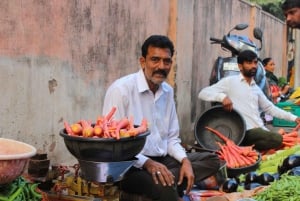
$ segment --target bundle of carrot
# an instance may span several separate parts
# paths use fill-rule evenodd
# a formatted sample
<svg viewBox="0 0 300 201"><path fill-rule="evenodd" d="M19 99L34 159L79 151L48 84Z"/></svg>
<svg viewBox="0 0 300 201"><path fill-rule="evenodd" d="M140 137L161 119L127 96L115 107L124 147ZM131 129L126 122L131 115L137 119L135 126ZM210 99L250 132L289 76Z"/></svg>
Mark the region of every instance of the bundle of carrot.
<svg viewBox="0 0 300 201"><path fill-rule="evenodd" d="M295 145L300 143L300 139L298 133L299 127L300 129L300 124L299 124L294 128L291 130L293 131L287 132L282 128L281 127L278 131L278 133L282 135L283 138L282 143L282 147L281 145L280 149L284 149L292 147Z"/></svg>
<svg viewBox="0 0 300 201"><path fill-rule="evenodd" d="M282 135L282 142L281 146L275 149L271 149L263 151L261 151L262 159L263 161L267 159L267 156L274 154L279 150L286 150L291 148L295 146L296 145L300 144L300 138L298 132L298 131L300 128L300 124L297 125L297 126L290 131L286 131L285 129L281 128L278 131L278 133Z"/></svg>
<svg viewBox="0 0 300 201"><path fill-rule="evenodd" d="M135 127L133 123L133 118L127 119L129 118L123 118L119 120L112 119L117 109L116 107L113 107L107 115L98 117L94 125L89 121L85 120L81 120L76 123L70 124L64 120L64 126L67 134L74 136L86 137L103 138L112 138L119 139L122 137L131 137L136 136L141 133L146 132L148 127L146 119L143 119L141 123L138 127Z"/></svg>
<svg viewBox="0 0 300 201"><path fill-rule="evenodd" d="M254 151L253 146L239 146L235 144L232 140L228 138L218 131L214 129L209 127L204 127L223 140L226 144L221 144L220 142L216 142L220 148L221 149L216 152L221 160L225 160L227 164L226 163L227 167L232 168L239 168L249 166L253 164L257 161L259 157L259 153L255 150Z"/></svg>

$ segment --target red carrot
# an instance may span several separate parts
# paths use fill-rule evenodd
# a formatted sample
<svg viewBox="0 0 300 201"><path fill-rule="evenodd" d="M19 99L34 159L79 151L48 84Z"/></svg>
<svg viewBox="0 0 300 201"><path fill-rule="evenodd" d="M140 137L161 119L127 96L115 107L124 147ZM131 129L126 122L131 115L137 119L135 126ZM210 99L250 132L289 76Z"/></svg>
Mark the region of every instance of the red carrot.
<svg viewBox="0 0 300 201"><path fill-rule="evenodd" d="M116 139L120 139L120 131L122 128L126 128L129 124L129 120L126 118L121 119L117 124L116 127L115 135L116 133Z"/></svg>
<svg viewBox="0 0 300 201"><path fill-rule="evenodd" d="M225 160L224 153L223 152L219 150L220 151L216 151L216 155L217 153L218 155L221 160Z"/></svg>
<svg viewBox="0 0 300 201"><path fill-rule="evenodd" d="M250 157L248 156L242 155L244 154L237 149L235 148L238 146L227 146L231 157L235 158L237 161L237 165L238 163L237 167L243 167L251 164L253 163L248 163L250 162L246 159Z"/></svg>
<svg viewBox="0 0 300 201"><path fill-rule="evenodd" d="M127 130L133 129L134 127L133 118L131 115L129 119L129 124Z"/></svg>
<svg viewBox="0 0 300 201"><path fill-rule="evenodd" d="M298 132L296 131L290 131L292 132L282 135L283 139L282 142L283 148L286 147L291 147L297 144L298 142L297 143L298 136Z"/></svg>
<svg viewBox="0 0 300 201"><path fill-rule="evenodd" d="M283 137L283 142L294 142L298 139L296 137Z"/></svg>
<svg viewBox="0 0 300 201"><path fill-rule="evenodd" d="M127 131L130 136L135 136L139 134L147 131L148 124L146 119L142 119L141 125L135 128L131 128L131 129Z"/></svg>
<svg viewBox="0 0 300 201"><path fill-rule="evenodd" d="M103 124L103 132L104 136L102 137L106 138L110 138L111 137L109 131L108 127L107 123L108 125L108 121L105 117L104 119Z"/></svg>
<svg viewBox="0 0 300 201"><path fill-rule="evenodd" d="M221 196L225 194L223 192L210 190L211 191L204 191L200 193L200 196L202 197L206 197Z"/></svg>
<svg viewBox="0 0 300 201"><path fill-rule="evenodd" d="M258 155L255 157L244 157L244 160L248 161L247 164L249 165L254 164L257 160L258 159Z"/></svg>
<svg viewBox="0 0 300 201"><path fill-rule="evenodd" d="M287 142L282 142L282 144L286 147L291 147L295 145L295 143Z"/></svg>
<svg viewBox="0 0 300 201"><path fill-rule="evenodd" d="M291 132L283 135L283 137L298 137L298 132L294 131Z"/></svg>
<svg viewBox="0 0 300 201"><path fill-rule="evenodd" d="M234 162L235 160L235 166L236 168L245 166L246 165L242 159L241 161L241 156L243 155L241 155L229 146L226 146L227 151L229 155L229 157L231 157Z"/></svg>
<svg viewBox="0 0 300 201"><path fill-rule="evenodd" d="M70 126L68 123L69 122L64 121L64 125L66 132L70 135L75 135Z"/></svg>
<svg viewBox="0 0 300 201"><path fill-rule="evenodd" d="M94 130L93 128L89 122L85 120L81 120L80 123L81 121L82 129L82 136L85 137L93 137L93 131L94 133L93 129Z"/></svg>
<svg viewBox="0 0 300 201"><path fill-rule="evenodd" d="M104 117L102 116L98 116L96 122L95 126L96 125L102 126L103 125Z"/></svg>
<svg viewBox="0 0 300 201"><path fill-rule="evenodd" d="M235 165L234 162L231 157L229 157L228 153L225 149L225 145L224 147L221 143L217 142L217 143L220 147L221 151L223 154L224 158L226 162L226 165L231 168L234 168Z"/></svg>
<svg viewBox="0 0 300 201"><path fill-rule="evenodd" d="M72 130L75 135L81 135L82 133L82 127L80 123L75 123L70 126Z"/></svg>
<svg viewBox="0 0 300 201"><path fill-rule="evenodd" d="M94 135L98 137L102 137L103 135L103 130L101 126L99 125L95 125L94 128Z"/></svg>
<svg viewBox="0 0 300 201"><path fill-rule="evenodd" d="M218 131L210 127L206 126L205 128L213 133L223 140L226 144L230 141L233 141L231 140Z"/></svg>
<svg viewBox="0 0 300 201"><path fill-rule="evenodd" d="M111 120L117 109L116 107L112 107L112 108L109 112L105 117L106 120L109 121Z"/></svg>
<svg viewBox="0 0 300 201"><path fill-rule="evenodd" d="M241 149L239 150L242 150L242 154L246 156L248 156L252 154L253 153L255 153L257 156L258 153L253 149L254 145L250 146L240 147L237 147Z"/></svg>
<svg viewBox="0 0 300 201"><path fill-rule="evenodd" d="M243 155L249 157L254 157L252 158L257 157L257 159L259 155L258 152L257 152L253 150L254 151L249 152L247 155Z"/></svg>

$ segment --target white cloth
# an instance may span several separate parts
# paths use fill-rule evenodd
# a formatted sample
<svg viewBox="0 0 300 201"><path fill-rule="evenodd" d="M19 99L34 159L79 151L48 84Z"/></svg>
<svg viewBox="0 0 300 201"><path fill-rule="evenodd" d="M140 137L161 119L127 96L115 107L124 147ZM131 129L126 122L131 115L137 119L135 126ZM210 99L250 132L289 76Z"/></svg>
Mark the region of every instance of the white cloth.
<svg viewBox="0 0 300 201"><path fill-rule="evenodd" d="M198 95L198 99L199 98L206 101L213 101L222 103L223 99L227 96L230 98L233 103L233 108L239 112L243 117L245 121L247 130L260 127L261 128L267 129L264 125L264 123L260 116L260 112L263 111L268 114L274 117L291 121L295 121L297 117L291 113L283 110L277 107L271 102L267 98L260 88L256 84L254 80L249 85L244 78L242 74L238 75L233 75L222 79L215 84L202 89Z"/></svg>
<svg viewBox="0 0 300 201"><path fill-rule="evenodd" d="M139 70L137 73L131 74L116 80L108 89L106 93L103 108L103 115L107 114L113 106L118 107L114 118L119 119L126 117L134 117L134 125L139 125L144 117L148 122L148 126L150 130L151 134L147 137L145 145L140 154L137 155L138 160L135 165L136 167L141 168L148 158L144 155L151 156L165 156L168 154L173 157L178 161L181 162L184 157L186 157L186 153L184 149L181 145L181 141L179 138L179 126L174 99L174 95L172 87L165 82L161 84L157 92L154 94L149 88L142 70Z"/></svg>

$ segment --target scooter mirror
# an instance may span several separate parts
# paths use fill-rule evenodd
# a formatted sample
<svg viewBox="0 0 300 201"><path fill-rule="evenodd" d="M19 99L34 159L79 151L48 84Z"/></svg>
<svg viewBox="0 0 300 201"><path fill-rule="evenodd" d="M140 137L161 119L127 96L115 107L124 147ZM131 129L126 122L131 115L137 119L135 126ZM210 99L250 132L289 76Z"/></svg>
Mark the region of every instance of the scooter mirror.
<svg viewBox="0 0 300 201"><path fill-rule="evenodd" d="M260 48L258 48L258 50L259 52L262 48L262 43L263 33L261 29L257 27L255 27L253 31L253 34L255 38L259 40L261 44L260 43Z"/></svg>
<svg viewBox="0 0 300 201"><path fill-rule="evenodd" d="M247 28L248 26L248 24L241 23L243 24L238 24L233 28L236 30L243 30Z"/></svg>
<svg viewBox="0 0 300 201"><path fill-rule="evenodd" d="M254 37L257 39L261 41L263 36L263 33L261 29L257 27L255 27L253 31Z"/></svg>
<svg viewBox="0 0 300 201"><path fill-rule="evenodd" d="M248 26L248 24L240 23L242 24L238 24L233 28L229 31L227 35L229 36L231 31L236 30L243 30L247 28Z"/></svg>

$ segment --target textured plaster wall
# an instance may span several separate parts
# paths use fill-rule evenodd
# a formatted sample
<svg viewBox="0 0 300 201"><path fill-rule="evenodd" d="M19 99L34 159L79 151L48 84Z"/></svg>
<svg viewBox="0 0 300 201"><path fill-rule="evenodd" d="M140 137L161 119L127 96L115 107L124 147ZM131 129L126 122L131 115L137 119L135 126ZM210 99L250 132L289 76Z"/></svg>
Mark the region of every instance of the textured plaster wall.
<svg viewBox="0 0 300 201"><path fill-rule="evenodd" d="M63 143L63 139L59 135L59 131L63 126L63 121L75 122L82 118L94 120L101 114L103 98L106 89L111 82L122 75L137 71L141 43L151 34L167 34L169 30L169 1L157 1L141 0L129 1L107 0L68 0L64 1L58 0L5 0L0 2L0 84L1 88L0 111L0 137L7 137L20 140L34 145L39 151L47 152L52 160L60 162L72 159Z"/></svg>
<svg viewBox="0 0 300 201"><path fill-rule="evenodd" d="M281 34L285 28L282 22L274 21L271 16L266 16L257 8L241 0L83 0L0 0L0 136L19 140L32 144L40 151L47 152L52 162L59 163L75 160L67 150L58 131L63 128L63 121L74 122L82 118L94 121L101 113L104 94L111 82L123 75L137 71L139 67L140 48L145 38L152 34L162 34L167 35L174 41L176 52L174 59L174 65L168 81L175 89L175 97L181 129L181 135L184 142L193 143L194 139L194 124L197 117L210 106L197 100L197 94L200 89L208 85L208 79L213 62L218 55L228 55L221 48L210 45L209 37L221 37L232 27L238 23L250 23L250 28L243 34L250 35L253 27L258 26L264 27L266 49L262 52L271 55L284 55L285 48L284 43L285 35ZM285 56L278 58L277 63L285 64ZM277 38L271 34L277 31Z"/></svg>

